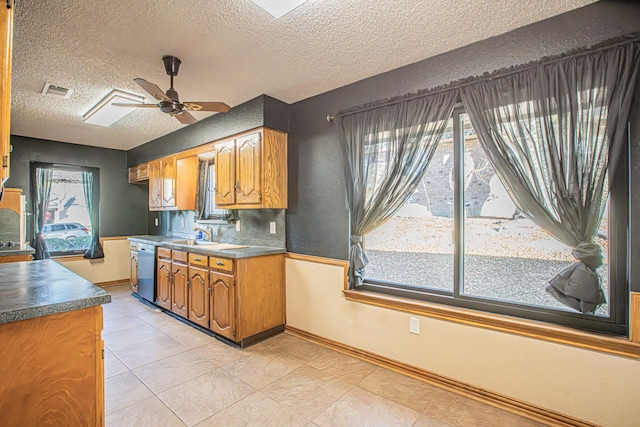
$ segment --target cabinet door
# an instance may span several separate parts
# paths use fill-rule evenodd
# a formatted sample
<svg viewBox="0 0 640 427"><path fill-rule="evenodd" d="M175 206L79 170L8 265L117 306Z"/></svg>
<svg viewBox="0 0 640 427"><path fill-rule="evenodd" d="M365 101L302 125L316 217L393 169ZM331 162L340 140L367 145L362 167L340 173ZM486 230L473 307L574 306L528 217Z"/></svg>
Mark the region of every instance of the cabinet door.
<svg viewBox="0 0 640 427"><path fill-rule="evenodd" d="M138 253L131 250L130 255L130 286L132 291L136 293L138 292Z"/></svg>
<svg viewBox="0 0 640 427"><path fill-rule="evenodd" d="M212 271L210 273L210 292L211 298L210 307L211 311L210 318L210 329L217 333L230 339L235 339L235 298L234 277L232 276Z"/></svg>
<svg viewBox="0 0 640 427"><path fill-rule="evenodd" d="M235 203L235 187L236 183L235 172L235 140L231 140L225 142L219 143L215 145L215 169L216 178L215 205L230 205Z"/></svg>
<svg viewBox="0 0 640 427"><path fill-rule="evenodd" d="M188 319L197 324L204 327L209 328L209 273L208 269L189 266L189 288Z"/></svg>
<svg viewBox="0 0 640 427"><path fill-rule="evenodd" d="M171 310L176 314L186 318L188 317L188 268L186 264L180 264L172 263L172 306Z"/></svg>
<svg viewBox="0 0 640 427"><path fill-rule="evenodd" d="M261 133L254 133L237 139L236 146L236 177L237 181L236 194L236 204L258 204L261 200Z"/></svg>
<svg viewBox="0 0 640 427"><path fill-rule="evenodd" d="M170 157L162 159L161 163L162 171L161 173L162 177L162 207L172 207L176 205L175 195L176 191L176 156L170 156Z"/></svg>
<svg viewBox="0 0 640 427"><path fill-rule="evenodd" d="M149 209L162 207L162 181L161 176L160 161L155 161L150 163L149 168Z"/></svg>
<svg viewBox="0 0 640 427"><path fill-rule="evenodd" d="M195 210L196 206L196 197L198 182L198 165L199 161L197 156L187 157L189 158L178 159L176 163L176 192L175 196L176 208L179 210Z"/></svg>
<svg viewBox="0 0 640 427"><path fill-rule="evenodd" d="M171 262L167 260L157 259L157 273L156 277L157 291L157 304L163 308L168 310L172 310L171 287Z"/></svg>
<svg viewBox="0 0 640 427"><path fill-rule="evenodd" d="M13 0L8 1L10 2L3 4L0 20L0 42L2 46L0 53L0 160L0 196L2 193L4 181L9 177L10 133L10 116L11 74L12 52L13 11L15 6Z"/></svg>

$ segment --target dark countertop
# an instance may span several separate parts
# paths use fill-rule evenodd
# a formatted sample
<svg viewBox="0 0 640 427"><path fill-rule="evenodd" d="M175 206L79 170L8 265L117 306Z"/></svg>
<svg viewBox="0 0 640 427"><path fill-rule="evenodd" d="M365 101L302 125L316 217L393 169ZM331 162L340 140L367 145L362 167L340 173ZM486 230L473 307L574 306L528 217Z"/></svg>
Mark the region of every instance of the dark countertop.
<svg viewBox="0 0 640 427"><path fill-rule="evenodd" d="M4 247L0 249L0 256L12 256L16 255L35 254L35 249L30 246L26 244L21 245L10 248Z"/></svg>
<svg viewBox="0 0 640 427"><path fill-rule="evenodd" d="M188 240L183 238L178 238L163 236L132 236L127 239L136 242L147 243L172 249L180 250L203 255L214 256L237 259L260 256L286 253L286 249L282 248L250 245L245 248L222 250L217 250L213 248L204 246L192 245L173 243L174 242Z"/></svg>
<svg viewBox="0 0 640 427"><path fill-rule="evenodd" d="M76 310L111 302L111 295L107 292L60 265L52 260L39 260L38 261L7 263L0 264L0 324L44 316L51 314Z"/></svg>

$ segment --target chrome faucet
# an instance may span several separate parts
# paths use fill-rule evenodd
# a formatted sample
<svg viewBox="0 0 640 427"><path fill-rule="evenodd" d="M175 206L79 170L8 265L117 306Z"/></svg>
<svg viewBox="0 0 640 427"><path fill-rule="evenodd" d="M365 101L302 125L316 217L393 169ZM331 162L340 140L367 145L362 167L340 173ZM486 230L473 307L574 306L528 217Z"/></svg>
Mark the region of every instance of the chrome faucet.
<svg viewBox="0 0 640 427"><path fill-rule="evenodd" d="M198 227L194 227L193 231L202 231L205 235L206 236L208 241L213 241L213 230L211 226L207 226L207 228L206 230L202 228Z"/></svg>

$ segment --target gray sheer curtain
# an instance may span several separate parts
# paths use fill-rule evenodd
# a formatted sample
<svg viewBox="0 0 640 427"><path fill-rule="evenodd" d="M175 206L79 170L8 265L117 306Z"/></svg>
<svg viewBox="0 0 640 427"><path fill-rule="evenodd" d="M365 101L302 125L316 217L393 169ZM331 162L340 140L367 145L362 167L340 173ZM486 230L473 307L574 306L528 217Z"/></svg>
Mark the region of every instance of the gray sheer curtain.
<svg viewBox="0 0 640 427"><path fill-rule="evenodd" d="M457 98L457 91L454 90L402 101L354 113L338 114L335 119L344 156L344 170L351 226L349 265L349 287L353 288L362 283L368 259L362 245L362 237L385 223L406 201L414 191L424 174L450 117Z"/></svg>
<svg viewBox="0 0 640 427"><path fill-rule="evenodd" d="M87 208L91 222L92 236L92 240L90 246L82 257L92 259L104 258L104 253L100 241L99 229L95 226L99 223L99 186L97 186L94 193L94 178L92 172L84 171L82 173L83 187Z"/></svg>
<svg viewBox="0 0 640 427"><path fill-rule="evenodd" d="M583 313L592 313L600 305L606 302L596 270L602 263L601 249L594 241L607 200L606 175L612 174L624 145L624 137L638 72L639 60L638 44L630 43L609 49L561 59L552 63L538 65L501 77L477 82L460 88L462 100L489 160L515 203L524 215L562 242L572 247L577 262L550 280L547 291L561 302Z"/></svg>
<svg viewBox="0 0 640 427"><path fill-rule="evenodd" d="M46 242L42 234L42 230L45 224L49 198L51 189L53 173L53 169L47 168L35 167L31 182L32 199L33 203L32 209L34 218L34 236L32 245L35 250L34 259L39 260L50 258Z"/></svg>
<svg viewBox="0 0 640 427"><path fill-rule="evenodd" d="M206 211L206 201L207 203L206 193L208 189L208 180L209 162L205 160L199 160L198 167L198 185L196 191L196 199L195 220L201 220L205 219Z"/></svg>

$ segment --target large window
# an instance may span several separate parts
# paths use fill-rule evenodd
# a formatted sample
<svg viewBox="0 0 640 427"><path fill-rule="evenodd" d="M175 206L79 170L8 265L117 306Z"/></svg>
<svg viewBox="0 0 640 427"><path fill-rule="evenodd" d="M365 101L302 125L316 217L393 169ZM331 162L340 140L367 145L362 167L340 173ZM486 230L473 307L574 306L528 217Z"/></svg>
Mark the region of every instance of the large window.
<svg viewBox="0 0 640 427"><path fill-rule="evenodd" d="M40 231L50 256L59 256L83 254L91 248L95 232L98 226L97 221L98 215L93 212L93 207L97 205L95 185L99 183L98 169L92 168L83 168L63 165L34 163L33 168L35 184L33 188L32 196L39 200L43 198L41 203L42 211L33 215L33 224L34 236ZM42 224L37 223L42 220Z"/></svg>
<svg viewBox="0 0 640 427"><path fill-rule="evenodd" d="M602 248L605 264L598 269L607 301L593 314L580 314L560 303L544 290L548 280L575 261L570 248L557 240L523 215L517 208L487 158L468 116L462 108L457 108L453 115L424 176L411 197L389 221L364 237L364 244L369 261L366 267L364 284L361 288L466 307L618 334L626 334L626 240L628 195L626 154L620 163L613 188L602 222L595 240Z"/></svg>

